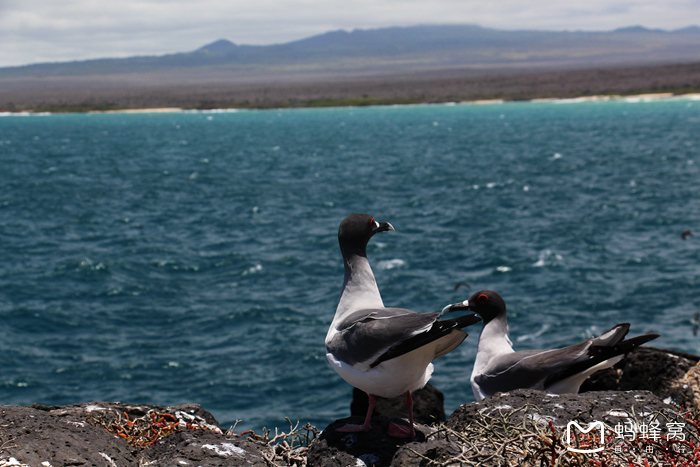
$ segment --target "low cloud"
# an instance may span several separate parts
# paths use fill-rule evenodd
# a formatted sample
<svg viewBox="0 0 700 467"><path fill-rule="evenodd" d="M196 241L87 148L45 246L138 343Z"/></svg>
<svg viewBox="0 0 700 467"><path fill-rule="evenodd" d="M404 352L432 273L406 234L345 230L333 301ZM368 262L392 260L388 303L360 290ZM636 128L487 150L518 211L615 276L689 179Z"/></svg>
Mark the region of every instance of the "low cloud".
<svg viewBox="0 0 700 467"><path fill-rule="evenodd" d="M32 63L143 55L155 55L192 50L222 37L240 44L267 44L287 42L338 29L370 28L424 24L471 24L504 29L589 30L607 30L639 24L653 28L676 29L700 22L700 2L693 0L659 2L655 0L566 2L551 0L536 2L520 0L499 0L491 2L468 0L441 0L433 2L414 0L363 0L350 2L307 0L259 0L255 2L236 0L123 0L116 2L85 0L66 0L59 2L52 0L0 0L0 66L12 66Z"/></svg>

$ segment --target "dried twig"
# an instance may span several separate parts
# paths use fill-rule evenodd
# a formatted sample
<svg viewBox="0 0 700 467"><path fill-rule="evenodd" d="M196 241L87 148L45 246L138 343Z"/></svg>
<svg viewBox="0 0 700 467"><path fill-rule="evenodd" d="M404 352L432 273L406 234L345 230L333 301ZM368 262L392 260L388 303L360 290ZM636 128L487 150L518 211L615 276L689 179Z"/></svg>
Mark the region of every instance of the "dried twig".
<svg viewBox="0 0 700 467"><path fill-rule="evenodd" d="M549 421L542 423L546 419L536 406L527 406L508 411L498 410L491 413L480 413L464 428L457 430L442 425L433 433L428 436L447 440L459 449L459 453L439 460L431 459L409 448L424 461L421 465L443 467L460 465L469 466L484 465L541 467L546 466L579 467L598 466L602 467L661 466L694 467L700 465L700 424L697 413L682 413L678 411L659 412L641 415L631 411L630 421L637 426L660 419L676 423L683 423L685 428L683 439L668 439L664 436L650 436L637 432L633 438L614 439L606 445L604 450L599 452L580 453L571 451L564 445L565 430ZM580 434L576 439L577 445L584 448L598 445L599 439L592 432ZM615 433L614 427L606 426L610 433ZM519 422L515 422L516 416L521 417Z"/></svg>
<svg viewBox="0 0 700 467"><path fill-rule="evenodd" d="M7 427L7 425L0 425L0 453L3 451L20 447L17 445L13 444L15 440L14 438L5 439L4 436L3 431L2 429Z"/></svg>
<svg viewBox="0 0 700 467"><path fill-rule="evenodd" d="M261 436L252 431L244 432L240 434L247 436L249 440L262 446L270 448L270 454L264 455L267 463L272 467L286 466L299 467L306 467L306 456L309 444L320 434L319 430L308 423L300 428L298 420L295 425L288 417L286 419L290 426L289 432L280 432L276 427L274 436L270 437L271 431L263 427Z"/></svg>

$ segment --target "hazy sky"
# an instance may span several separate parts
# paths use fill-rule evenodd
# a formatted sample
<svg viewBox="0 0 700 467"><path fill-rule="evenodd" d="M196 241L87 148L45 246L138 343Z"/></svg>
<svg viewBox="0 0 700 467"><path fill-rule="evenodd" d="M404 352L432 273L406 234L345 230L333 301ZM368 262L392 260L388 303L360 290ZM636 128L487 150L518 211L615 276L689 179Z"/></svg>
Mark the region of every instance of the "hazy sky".
<svg viewBox="0 0 700 467"><path fill-rule="evenodd" d="M153 55L194 50L217 39L226 38L236 43L258 45L287 42L332 30L425 24L470 24L505 29L587 30L609 30L624 26L641 25L651 28L674 29L700 23L700 0L441 0L435 1L413 0L102 0L0 0L0 67L42 62L140 55Z"/></svg>

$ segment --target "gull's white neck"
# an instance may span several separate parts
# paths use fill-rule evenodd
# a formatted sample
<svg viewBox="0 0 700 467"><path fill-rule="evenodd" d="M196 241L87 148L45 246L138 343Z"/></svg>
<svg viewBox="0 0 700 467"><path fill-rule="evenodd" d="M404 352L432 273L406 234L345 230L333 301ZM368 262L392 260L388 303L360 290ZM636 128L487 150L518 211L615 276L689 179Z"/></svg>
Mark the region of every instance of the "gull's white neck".
<svg viewBox="0 0 700 467"><path fill-rule="evenodd" d="M512 343L508 336L508 326L505 313L503 315L495 318L485 324L481 332L478 345L478 349L472 376L482 373L487 368L494 359L500 356L514 352L512 347Z"/></svg>
<svg viewBox="0 0 700 467"><path fill-rule="evenodd" d="M334 319L334 323L342 320L349 314L361 309L382 308L384 307L375 278L371 269L369 262L365 256L352 255L348 258L344 258L345 269L345 273L343 285L339 302Z"/></svg>

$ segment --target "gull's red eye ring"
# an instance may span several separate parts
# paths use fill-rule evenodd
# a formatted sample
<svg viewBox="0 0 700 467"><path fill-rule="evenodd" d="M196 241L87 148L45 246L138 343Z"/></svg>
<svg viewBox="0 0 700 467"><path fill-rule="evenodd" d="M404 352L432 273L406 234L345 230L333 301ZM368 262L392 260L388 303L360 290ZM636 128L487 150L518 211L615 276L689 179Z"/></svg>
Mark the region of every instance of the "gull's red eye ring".
<svg viewBox="0 0 700 467"><path fill-rule="evenodd" d="M483 304L487 303L489 299L487 295L485 294L480 294L477 298L478 302Z"/></svg>

